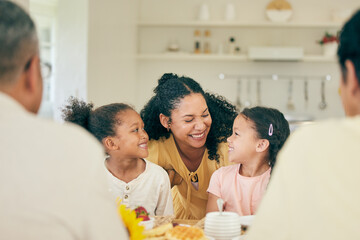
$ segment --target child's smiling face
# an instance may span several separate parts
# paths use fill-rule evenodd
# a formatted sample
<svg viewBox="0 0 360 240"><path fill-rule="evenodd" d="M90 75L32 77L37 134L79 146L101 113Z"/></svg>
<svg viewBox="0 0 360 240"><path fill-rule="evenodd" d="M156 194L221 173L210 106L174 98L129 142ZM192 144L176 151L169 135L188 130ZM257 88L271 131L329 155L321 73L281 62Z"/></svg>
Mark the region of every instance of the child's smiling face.
<svg viewBox="0 0 360 240"><path fill-rule="evenodd" d="M144 158L148 156L148 150L147 146L148 142L148 136L144 128L144 124L139 114L135 110L129 109L124 111L117 114L117 117L121 123L116 125L116 136L114 139L118 147L117 154L122 158Z"/></svg>
<svg viewBox="0 0 360 240"><path fill-rule="evenodd" d="M257 153L256 148L260 139L257 137L257 133L254 127L254 123L250 120L245 118L243 115L239 114L234 121L233 126L233 132L231 136L227 139L229 146L229 161L236 163L245 163L249 161L254 158L255 154Z"/></svg>

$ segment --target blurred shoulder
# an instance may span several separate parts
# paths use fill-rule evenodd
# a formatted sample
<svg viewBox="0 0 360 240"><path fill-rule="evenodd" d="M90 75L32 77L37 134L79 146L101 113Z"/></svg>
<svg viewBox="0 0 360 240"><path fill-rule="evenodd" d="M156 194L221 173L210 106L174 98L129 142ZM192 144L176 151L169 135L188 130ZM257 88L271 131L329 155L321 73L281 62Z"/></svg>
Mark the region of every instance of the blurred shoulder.
<svg viewBox="0 0 360 240"><path fill-rule="evenodd" d="M43 148L47 150L43 152L57 159L61 157L67 162L72 161L75 165L75 158L77 163L85 163L90 165L95 162L101 163L104 158L105 154L103 147L99 141L85 129L72 123L59 123L46 119L34 118L33 123L28 126L34 128L26 133L31 135L35 142L41 142Z"/></svg>
<svg viewBox="0 0 360 240"><path fill-rule="evenodd" d="M294 131L291 135L289 140L293 141L297 141L310 142L314 140L336 141L335 135L337 137L349 135L360 135L360 118L358 115L357 117L340 119L329 119L313 123L315 124L306 125Z"/></svg>
<svg viewBox="0 0 360 240"><path fill-rule="evenodd" d="M360 144L360 120L359 116L354 118L332 119L317 122L313 124L304 126L295 130L290 136L279 153L277 164L289 164L295 168L299 168L300 164L305 164L312 165L329 164L330 161L336 161L352 154L356 154L356 150Z"/></svg>
<svg viewBox="0 0 360 240"><path fill-rule="evenodd" d="M56 136L59 136L54 140L57 141L71 143L77 143L76 147L80 147L78 148L84 147L89 148L92 144L92 146L101 147L101 145L99 141L91 134L85 129L75 124L66 122L64 123L57 123L52 121L44 120L42 124L43 124L44 130L46 130L48 134L56 134Z"/></svg>

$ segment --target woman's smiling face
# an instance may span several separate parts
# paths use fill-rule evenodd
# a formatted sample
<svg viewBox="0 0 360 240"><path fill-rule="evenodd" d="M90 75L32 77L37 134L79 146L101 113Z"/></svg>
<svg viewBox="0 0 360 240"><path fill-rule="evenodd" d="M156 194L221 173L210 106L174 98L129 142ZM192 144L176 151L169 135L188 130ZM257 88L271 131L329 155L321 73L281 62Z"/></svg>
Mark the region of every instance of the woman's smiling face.
<svg viewBox="0 0 360 240"><path fill-rule="evenodd" d="M170 128L176 142L180 147L185 146L195 148L201 148L205 146L206 139L211 127L212 121L207 104L202 94L197 93L193 93L184 97L177 106L178 107L171 112L171 119Z"/></svg>

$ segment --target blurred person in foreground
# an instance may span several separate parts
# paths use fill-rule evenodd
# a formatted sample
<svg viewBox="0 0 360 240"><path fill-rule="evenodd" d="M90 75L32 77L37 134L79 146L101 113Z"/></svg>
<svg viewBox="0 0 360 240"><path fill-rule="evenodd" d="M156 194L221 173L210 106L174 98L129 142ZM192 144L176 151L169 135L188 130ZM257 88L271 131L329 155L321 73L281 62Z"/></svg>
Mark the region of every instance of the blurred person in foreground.
<svg viewBox="0 0 360 240"><path fill-rule="evenodd" d="M9 240L16 239L52 240L83 239L127 239L128 235L116 212L116 204L109 195L103 163L100 159L104 156L102 148L95 139L81 129L71 125L62 126L36 117L42 97L42 78L40 70L39 48L34 23L26 12L15 4L8 1L0 1L0 152L0 238Z"/></svg>
<svg viewBox="0 0 360 240"><path fill-rule="evenodd" d="M329 120L322 123L296 130L285 145L279 156L272 178L253 225L250 229L247 240L267 239L271 240L296 239L360 239L360 190L359 186L360 178L359 170L360 166L359 148L360 144L360 10L342 28L338 53L338 57L341 70L340 91L346 118L341 120Z"/></svg>

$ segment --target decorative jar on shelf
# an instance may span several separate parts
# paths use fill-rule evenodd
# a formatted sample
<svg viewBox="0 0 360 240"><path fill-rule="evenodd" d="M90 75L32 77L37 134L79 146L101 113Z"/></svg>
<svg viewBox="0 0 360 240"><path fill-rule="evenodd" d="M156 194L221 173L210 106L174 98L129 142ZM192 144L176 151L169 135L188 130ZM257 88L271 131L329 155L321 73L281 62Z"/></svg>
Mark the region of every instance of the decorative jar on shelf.
<svg viewBox="0 0 360 240"><path fill-rule="evenodd" d="M323 47L323 55L327 57L334 57L336 55L338 47L338 43L336 42L328 42L330 43L326 43L322 45Z"/></svg>
<svg viewBox="0 0 360 240"><path fill-rule="evenodd" d="M266 15L270 21L275 22L281 23L282 22L287 22L291 17L293 13L293 11L290 3L285 0L272 0L267 6L266 11Z"/></svg>
<svg viewBox="0 0 360 240"><path fill-rule="evenodd" d="M323 55L328 57L332 57L336 55L337 50L338 46L338 37L334 34L333 34L326 32L322 39L319 41L318 42L323 48Z"/></svg>
<svg viewBox="0 0 360 240"><path fill-rule="evenodd" d="M207 4L203 3L200 7L198 14L198 19L196 20L202 21L206 21L210 20L210 13L209 6Z"/></svg>

